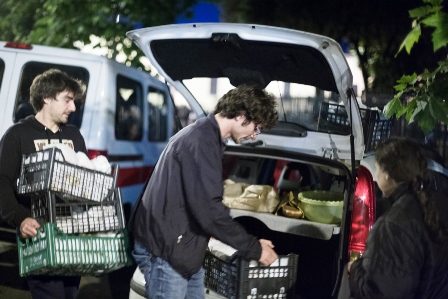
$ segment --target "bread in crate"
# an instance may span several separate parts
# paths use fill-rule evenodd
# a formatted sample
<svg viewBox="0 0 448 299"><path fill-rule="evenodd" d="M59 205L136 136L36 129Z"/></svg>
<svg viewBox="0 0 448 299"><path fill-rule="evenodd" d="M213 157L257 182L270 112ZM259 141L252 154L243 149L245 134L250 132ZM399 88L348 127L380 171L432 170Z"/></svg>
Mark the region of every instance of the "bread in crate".
<svg viewBox="0 0 448 299"><path fill-rule="evenodd" d="M94 206L88 207L82 211L77 212L73 211L71 216L66 216L56 217L56 225L65 233L71 234L72 233L84 233L93 232L110 231L122 229L123 225L120 223L116 208L108 205L109 206Z"/></svg>
<svg viewBox="0 0 448 299"><path fill-rule="evenodd" d="M98 162L97 164L104 172L80 166L72 163L78 163L78 155L71 152L61 145L58 147L52 147L31 154L23 155L22 160L21 172L18 185L18 194L30 195L37 192L48 191L58 192L64 199L73 200L91 200L99 202L108 197L114 191L116 180L117 168L115 167L112 175L110 170L104 162ZM88 164L84 159L81 165L95 168L94 163Z"/></svg>
<svg viewBox="0 0 448 299"><path fill-rule="evenodd" d="M67 201L60 198L59 195L49 191L45 193L37 193L31 196L31 216L39 222L42 226L48 222L55 223L58 228L67 234L84 233L111 231L117 231L123 229L125 225L120 191L117 187L114 192L100 202L92 201Z"/></svg>

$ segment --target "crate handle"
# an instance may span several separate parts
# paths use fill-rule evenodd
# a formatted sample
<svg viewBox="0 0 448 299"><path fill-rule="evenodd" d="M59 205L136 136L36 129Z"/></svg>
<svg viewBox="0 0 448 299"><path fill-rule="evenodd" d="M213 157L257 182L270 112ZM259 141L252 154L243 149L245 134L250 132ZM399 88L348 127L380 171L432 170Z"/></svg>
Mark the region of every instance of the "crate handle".
<svg viewBox="0 0 448 299"><path fill-rule="evenodd" d="M42 226L37 228L37 235L33 237L29 237L25 238L21 236L20 232L19 231L17 235L18 239L23 243L24 241L26 245L28 245L33 242L39 239L43 238L41 234L42 234L44 229Z"/></svg>

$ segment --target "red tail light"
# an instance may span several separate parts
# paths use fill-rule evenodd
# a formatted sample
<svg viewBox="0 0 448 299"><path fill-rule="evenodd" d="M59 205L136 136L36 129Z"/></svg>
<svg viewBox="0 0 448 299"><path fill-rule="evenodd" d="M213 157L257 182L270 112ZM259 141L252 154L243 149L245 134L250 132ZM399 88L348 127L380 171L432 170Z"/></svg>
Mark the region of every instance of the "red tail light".
<svg viewBox="0 0 448 299"><path fill-rule="evenodd" d="M375 220L375 188L373 179L371 174L365 167L360 166L357 173L358 174L357 178L352 213L352 222L350 231L349 252L350 260L353 260L359 257L364 251L368 234Z"/></svg>
<svg viewBox="0 0 448 299"><path fill-rule="evenodd" d="M31 50L33 48L32 45L23 43L13 42L6 42L4 45L5 48L11 48L22 49Z"/></svg>
<svg viewBox="0 0 448 299"><path fill-rule="evenodd" d="M107 150L93 150L89 149L87 153L90 160L91 159L92 159L100 155L102 155L107 157Z"/></svg>

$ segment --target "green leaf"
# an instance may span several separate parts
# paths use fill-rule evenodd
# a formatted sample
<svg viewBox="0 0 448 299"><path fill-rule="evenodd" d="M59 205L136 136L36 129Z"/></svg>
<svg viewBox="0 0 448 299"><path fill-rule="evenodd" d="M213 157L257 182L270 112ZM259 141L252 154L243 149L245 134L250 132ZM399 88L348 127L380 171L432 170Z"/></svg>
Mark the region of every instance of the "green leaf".
<svg viewBox="0 0 448 299"><path fill-rule="evenodd" d="M441 12L439 13L430 15L430 16L422 20L421 23L422 23L427 26L432 27L438 27L441 23L443 19L443 15L445 15Z"/></svg>
<svg viewBox="0 0 448 299"><path fill-rule="evenodd" d="M434 48L434 52L443 47L445 47L448 42L448 23L445 23L439 27L437 27L434 31L432 35L433 46Z"/></svg>
<svg viewBox="0 0 448 299"><path fill-rule="evenodd" d="M419 109L417 98L412 99L407 105L405 109L406 116L405 117L408 122L411 123L413 122L416 115L422 110L421 105Z"/></svg>
<svg viewBox="0 0 448 299"><path fill-rule="evenodd" d="M448 70L448 58L444 60L438 62L439 66L441 72L447 72Z"/></svg>
<svg viewBox="0 0 448 299"><path fill-rule="evenodd" d="M403 110L403 106L400 99L402 92L401 92L394 96L394 98L390 101L388 102L384 108L383 112L386 118L389 118L396 114L398 114Z"/></svg>
<svg viewBox="0 0 448 299"><path fill-rule="evenodd" d="M402 83L401 84L395 85L394 88L396 91L404 91L406 89L407 85L408 84Z"/></svg>
<svg viewBox="0 0 448 299"><path fill-rule="evenodd" d="M413 75L403 75L399 80L398 78L397 83L403 83L412 85L416 82L417 78L418 77L416 73L411 74Z"/></svg>
<svg viewBox="0 0 448 299"><path fill-rule="evenodd" d="M431 98L429 105L430 116L435 119L442 122L447 123L448 121L448 103L444 100L437 98Z"/></svg>
<svg viewBox="0 0 448 299"><path fill-rule="evenodd" d="M426 6L424 6L409 10L409 14L411 18L416 19L423 17L433 12L432 8L434 7L428 5Z"/></svg>
<svg viewBox="0 0 448 299"><path fill-rule="evenodd" d="M429 105L425 105L425 106L418 115L417 121L419 126L422 130L424 132L425 136L429 134L434 127L436 123L435 119L432 116L430 112Z"/></svg>
<svg viewBox="0 0 448 299"><path fill-rule="evenodd" d="M421 74L418 76L422 79L419 81L430 81L434 79L436 74L434 73L436 72L430 72L427 70L426 70Z"/></svg>
<svg viewBox="0 0 448 299"><path fill-rule="evenodd" d="M411 31L410 31L401 45L397 53L397 54L405 47L408 54L409 54L414 44L418 41L421 34L421 29L420 24L418 24L414 27L413 27Z"/></svg>
<svg viewBox="0 0 448 299"><path fill-rule="evenodd" d="M423 0L423 3L428 3L434 6L440 6L442 4L443 0Z"/></svg>
<svg viewBox="0 0 448 299"><path fill-rule="evenodd" d="M436 51L442 47L444 47L448 42L448 16L445 12L440 12L430 16L422 21L423 24L429 27L435 27L434 31L432 35L432 39L434 48L434 51Z"/></svg>
<svg viewBox="0 0 448 299"><path fill-rule="evenodd" d="M441 79L439 78L433 82L429 85L428 90L430 92L431 98L446 99L448 94L448 78L443 78Z"/></svg>

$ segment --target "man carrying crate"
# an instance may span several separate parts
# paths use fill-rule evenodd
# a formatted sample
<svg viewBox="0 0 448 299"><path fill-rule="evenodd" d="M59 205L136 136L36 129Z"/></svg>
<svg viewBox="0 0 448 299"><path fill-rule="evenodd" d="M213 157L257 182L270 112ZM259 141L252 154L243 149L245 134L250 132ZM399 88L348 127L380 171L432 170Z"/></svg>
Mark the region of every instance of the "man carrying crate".
<svg viewBox="0 0 448 299"><path fill-rule="evenodd" d="M248 259L260 261L263 265L269 265L278 258L270 241L256 238L248 234L245 229L231 218L229 210L222 202L223 191L222 176L222 159L225 145L223 139L230 138L237 143L249 139L255 140L262 128L272 128L277 122L277 115L274 97L256 86L240 85L227 93L219 100L214 112L207 117L199 120L183 129L170 139L158 162L142 196L138 202L130 222L130 228L135 236L134 257L145 277L146 283L146 297L151 298L177 299L186 298L204 298L204 271L202 267L209 238L214 237L238 250L238 254Z"/></svg>
<svg viewBox="0 0 448 299"><path fill-rule="evenodd" d="M31 217L30 202L29 198L23 198L17 194L16 189L21 167L22 155L33 153L42 149L46 144L63 143L77 151L87 152L84 139L77 127L67 124L69 115L76 110L74 101L82 98L85 90L84 85L79 81L70 77L65 73L59 70L51 69L37 76L30 87L30 102L37 115L27 117L8 129L0 141L0 217L9 224L17 228L23 238L33 237L37 235L37 230L40 226L38 222ZM28 275L26 279L33 299L75 299L77 294L80 281L80 276L58 276Z"/></svg>

